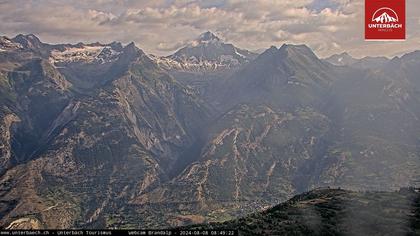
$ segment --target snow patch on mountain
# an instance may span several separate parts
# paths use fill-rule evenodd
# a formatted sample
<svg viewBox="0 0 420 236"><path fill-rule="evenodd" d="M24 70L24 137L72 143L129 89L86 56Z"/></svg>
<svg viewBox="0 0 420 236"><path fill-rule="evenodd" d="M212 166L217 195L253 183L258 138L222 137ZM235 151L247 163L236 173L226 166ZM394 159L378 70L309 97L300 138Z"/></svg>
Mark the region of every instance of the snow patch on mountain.
<svg viewBox="0 0 420 236"><path fill-rule="evenodd" d="M117 51L106 45L83 45L79 47L73 46L65 46L64 50L56 49L52 50L49 58L50 62L54 64L63 63L72 63L76 62L91 63L99 63L103 64L104 63L111 62L117 59L121 52Z"/></svg>
<svg viewBox="0 0 420 236"><path fill-rule="evenodd" d="M167 70L172 70L190 72L204 72L217 71L230 68L236 66L240 65L240 62L236 59L229 55L221 55L220 60L218 61L212 61L199 59L195 57L191 57L183 60L179 60L173 59L169 57L159 57L152 55L148 56L163 68Z"/></svg>
<svg viewBox="0 0 420 236"><path fill-rule="evenodd" d="M0 38L0 52L3 52L13 50L21 49L23 47L19 44L14 42L8 38L3 36L1 37Z"/></svg>

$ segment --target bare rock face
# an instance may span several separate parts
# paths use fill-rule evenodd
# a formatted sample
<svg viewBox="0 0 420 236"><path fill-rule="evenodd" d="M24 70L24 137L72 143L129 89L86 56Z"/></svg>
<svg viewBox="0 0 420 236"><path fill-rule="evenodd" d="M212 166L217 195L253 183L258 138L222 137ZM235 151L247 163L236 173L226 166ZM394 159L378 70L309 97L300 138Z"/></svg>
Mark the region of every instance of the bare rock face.
<svg viewBox="0 0 420 236"><path fill-rule="evenodd" d="M14 114L8 114L3 116L3 120L1 125L0 126L0 133L2 134L0 144L0 156L2 157L0 165L2 169L1 168L1 172L4 172L11 164L12 153L11 152L11 130L13 123L20 122L20 119Z"/></svg>
<svg viewBox="0 0 420 236"><path fill-rule="evenodd" d="M42 229L41 221L40 223L39 220L35 219L27 218L21 218L19 219L14 221L10 223L10 225L6 227L7 230L11 230L24 229L29 230Z"/></svg>

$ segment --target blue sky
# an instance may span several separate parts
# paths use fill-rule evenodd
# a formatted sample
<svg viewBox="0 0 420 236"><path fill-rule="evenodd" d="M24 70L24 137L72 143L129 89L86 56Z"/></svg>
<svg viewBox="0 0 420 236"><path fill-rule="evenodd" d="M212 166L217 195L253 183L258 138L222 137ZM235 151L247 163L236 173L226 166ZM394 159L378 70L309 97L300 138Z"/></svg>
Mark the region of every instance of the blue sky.
<svg viewBox="0 0 420 236"><path fill-rule="evenodd" d="M325 0L314 0L308 7L315 10L319 12L320 11L326 8L331 8L329 9L337 10L340 6L339 2L335 1Z"/></svg>

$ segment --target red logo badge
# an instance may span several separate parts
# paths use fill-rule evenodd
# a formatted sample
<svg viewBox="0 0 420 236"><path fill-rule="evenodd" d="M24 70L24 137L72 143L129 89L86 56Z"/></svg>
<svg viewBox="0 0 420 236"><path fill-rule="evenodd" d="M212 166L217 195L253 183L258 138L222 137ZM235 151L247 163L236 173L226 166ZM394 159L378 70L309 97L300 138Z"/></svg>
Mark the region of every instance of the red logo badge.
<svg viewBox="0 0 420 236"><path fill-rule="evenodd" d="M405 0L365 0L365 40L405 40L406 36L406 31Z"/></svg>

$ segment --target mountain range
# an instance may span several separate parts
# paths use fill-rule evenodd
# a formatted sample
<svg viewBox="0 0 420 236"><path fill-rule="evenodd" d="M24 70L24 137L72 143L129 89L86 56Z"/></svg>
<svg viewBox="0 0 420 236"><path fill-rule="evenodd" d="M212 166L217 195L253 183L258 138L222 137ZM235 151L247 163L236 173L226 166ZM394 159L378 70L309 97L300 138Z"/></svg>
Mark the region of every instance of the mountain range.
<svg viewBox="0 0 420 236"><path fill-rule="evenodd" d="M418 124L420 113L420 51L415 51L395 58L369 57L357 59L343 53L322 60L306 45L285 44L278 48L273 46L258 55L225 42L211 32L206 32L172 55L161 57L149 55L132 43L125 45L119 43L63 44L53 45L41 42L35 35L19 35L13 38L0 37L0 226L6 228L156 228L225 221L274 206L298 194L320 187L344 188L350 191L394 191L407 186L418 186L420 178L420 128Z"/></svg>

